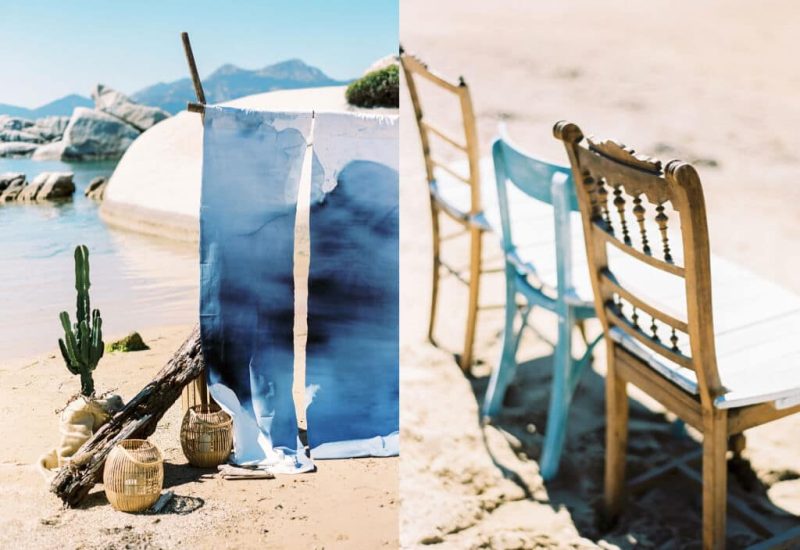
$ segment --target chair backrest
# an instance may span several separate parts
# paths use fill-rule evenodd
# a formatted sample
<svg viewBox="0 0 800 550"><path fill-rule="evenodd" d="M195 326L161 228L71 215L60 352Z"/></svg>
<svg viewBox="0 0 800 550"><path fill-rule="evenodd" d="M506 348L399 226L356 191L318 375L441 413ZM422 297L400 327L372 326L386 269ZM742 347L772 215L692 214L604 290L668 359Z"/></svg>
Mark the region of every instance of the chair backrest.
<svg viewBox="0 0 800 550"><path fill-rule="evenodd" d="M474 113L469 89L462 76L457 82L452 82L430 70L427 65L414 56L406 52L400 47L400 61L413 106L422 144L428 182L435 182L435 173L438 168L471 187L471 215L478 214L481 210L479 158L478 140ZM417 84L416 77L426 80L442 90L453 95L459 102L463 131L463 137L453 136L434 125L425 117ZM467 158L468 174L461 174L454 170L449 165L433 155L431 144L436 140L440 140L456 150Z"/></svg>
<svg viewBox="0 0 800 550"><path fill-rule="evenodd" d="M522 151L508 140L501 128L501 137L495 140L492 146L493 163L498 194L498 208L500 215L503 248L506 254L514 252L515 247L508 193L508 183L529 197L552 206L554 215L557 271L557 281L559 292L572 288L572 270L570 212L579 211L579 207L570 168L540 160ZM519 213L524 216L524 209Z"/></svg>
<svg viewBox="0 0 800 550"><path fill-rule="evenodd" d="M663 167L660 161L644 156L612 140L585 139L578 125L562 121L554 126L554 135L565 143L575 181L583 222L587 253L597 312L607 336L612 327L616 327L662 358L696 373L701 400L707 405L722 392L716 362L712 309L709 242L704 197L699 177L691 165L673 160ZM632 263L648 272L656 271L673 280L677 277L683 292L680 300L685 300L685 314L682 319L663 310L633 291L634 287L619 279L609 263L609 245L621 262Z"/></svg>

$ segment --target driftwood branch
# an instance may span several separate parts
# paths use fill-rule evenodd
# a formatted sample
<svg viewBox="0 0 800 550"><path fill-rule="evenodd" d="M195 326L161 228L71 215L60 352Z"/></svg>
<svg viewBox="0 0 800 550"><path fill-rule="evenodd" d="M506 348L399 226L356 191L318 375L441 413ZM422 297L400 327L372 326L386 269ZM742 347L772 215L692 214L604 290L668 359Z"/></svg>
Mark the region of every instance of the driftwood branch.
<svg viewBox="0 0 800 550"><path fill-rule="evenodd" d="M51 491L55 493L69 506L75 506L79 504L99 479L107 455L119 441L129 438L146 438L154 432L158 422L164 414L180 396L182 389L203 371L204 364L201 349L199 327L195 326L191 334L156 377L149 383L118 413L109 422L104 425L78 450L67 467L62 468L51 484Z"/></svg>

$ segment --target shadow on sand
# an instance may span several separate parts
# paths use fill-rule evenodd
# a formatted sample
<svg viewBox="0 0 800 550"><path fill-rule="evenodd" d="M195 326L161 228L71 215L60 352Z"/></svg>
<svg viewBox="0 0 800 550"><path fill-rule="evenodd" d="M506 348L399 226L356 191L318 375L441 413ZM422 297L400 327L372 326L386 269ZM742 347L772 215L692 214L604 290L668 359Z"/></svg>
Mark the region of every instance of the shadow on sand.
<svg viewBox="0 0 800 550"><path fill-rule="evenodd" d="M679 473L668 473L647 488L628 496L626 507L617 522L610 527L602 525L602 510L605 422L604 397L604 377L589 368L580 384L572 403L567 437L558 476L545 484L550 506L557 510L568 510L580 535L595 541L603 539L623 547L647 547L670 548L700 547L702 494L700 485ZM531 460L538 461L544 439L551 379L552 355L545 355L520 364L516 377L505 397L502 413L492 421L493 428L484 428L484 442L487 452L504 476L519 485L531 500L531 482L496 459L486 436L486 429L498 429L517 453L522 453ZM653 411L636 399L630 398L630 430L627 461L627 475L629 479L677 458L702 450L698 438L676 428L674 422L664 414ZM729 498L735 495L751 514L759 514L777 533L799 525L800 520L768 500L767 491L774 482L800 477L797 472L770 472L760 478L746 459L729 461ZM764 538L745 524L728 506L728 548L741 548L760 541ZM489 380L488 373L468 377L480 409ZM701 465L699 459L694 466L699 473Z"/></svg>
<svg viewBox="0 0 800 550"><path fill-rule="evenodd" d="M209 468L195 468L187 464L175 464L164 462L164 479L163 490L171 490L175 493L168 503L158 512L144 511L143 515L155 515L174 514L183 515L191 513L203 507L206 502L202 498L180 495L175 489L180 486L189 483L201 483L206 480L203 476L215 473L217 469ZM89 509L110 504L103 489L95 487L80 505L80 509Z"/></svg>

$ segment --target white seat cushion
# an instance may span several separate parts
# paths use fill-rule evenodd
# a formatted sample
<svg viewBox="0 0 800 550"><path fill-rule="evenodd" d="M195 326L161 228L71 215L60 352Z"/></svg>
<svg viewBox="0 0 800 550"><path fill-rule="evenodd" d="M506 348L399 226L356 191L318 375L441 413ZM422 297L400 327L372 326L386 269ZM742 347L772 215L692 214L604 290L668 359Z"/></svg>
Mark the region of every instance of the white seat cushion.
<svg viewBox="0 0 800 550"><path fill-rule="evenodd" d="M529 197L511 184L507 185L512 238L520 258L534 266L539 279L550 288L556 288L557 270L555 247L555 227L553 206ZM573 266L573 284L580 300L588 305L594 302L588 271L581 218L577 211L571 214L571 234ZM435 174L437 178L433 185L434 195L444 206L466 217L471 205L470 186L439 169ZM501 240L501 224L492 158L484 158L480 164L483 219L490 230ZM466 162L452 164L450 168L466 177L468 172Z"/></svg>
<svg viewBox="0 0 800 550"><path fill-rule="evenodd" d="M773 401L778 409L800 403L800 297L726 260L712 256L712 303L714 319L717 364L721 382L727 393L714 400L717 408L726 409ZM631 281L637 281L639 286L659 289L658 296L634 290L633 286L622 282L624 286L649 302L680 319L686 319L683 281L676 277L664 274L657 284L651 274L649 282L642 272L653 269L639 266L625 266ZM653 368L692 394L699 393L695 373L655 354L619 329L614 327L611 332L612 338L646 362ZM681 336L678 342L680 349L689 356L688 338ZM624 282L629 277L617 277ZM669 336L662 335L665 342Z"/></svg>

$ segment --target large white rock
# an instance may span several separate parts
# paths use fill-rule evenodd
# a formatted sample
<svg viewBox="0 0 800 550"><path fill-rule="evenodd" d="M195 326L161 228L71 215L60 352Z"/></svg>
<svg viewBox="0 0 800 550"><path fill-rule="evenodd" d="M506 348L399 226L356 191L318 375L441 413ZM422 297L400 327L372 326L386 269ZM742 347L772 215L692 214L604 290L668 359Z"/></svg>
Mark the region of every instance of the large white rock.
<svg viewBox="0 0 800 550"><path fill-rule="evenodd" d="M165 119L170 117L169 113L159 108L138 104L120 92L98 83L91 95L97 109L121 119L142 131L146 130Z"/></svg>
<svg viewBox="0 0 800 550"><path fill-rule="evenodd" d="M35 132L31 132L30 129L34 124L32 120L6 115L0 115L0 142L21 142L42 143L41 139Z"/></svg>
<svg viewBox="0 0 800 550"><path fill-rule="evenodd" d="M88 159L113 158L122 155L139 135L139 130L118 118L103 112L82 107L78 107L74 110L63 136L62 140L64 147L62 158L69 159Z"/></svg>
<svg viewBox="0 0 800 550"><path fill-rule="evenodd" d="M73 194L75 190L74 180L74 174L70 172L44 172L36 176L17 198L17 200L34 200L38 201L63 199L70 198Z"/></svg>
<svg viewBox="0 0 800 550"><path fill-rule="evenodd" d="M37 119L32 126L26 128L26 132L37 135L45 142L50 142L62 139L63 134L69 123L70 117L64 116L49 116L43 118Z"/></svg>
<svg viewBox="0 0 800 550"><path fill-rule="evenodd" d="M108 223L136 231L184 240L196 240L199 232L199 218L202 154L202 124L200 114L184 111L157 125L143 134L131 146L119 162L107 186L100 212ZM307 111L362 112L376 114L397 114L398 109L359 109L346 103L344 86L274 91L245 97L222 104L244 108L281 111Z"/></svg>
<svg viewBox="0 0 800 550"><path fill-rule="evenodd" d="M43 160L61 160L64 156L64 152L66 145L62 140L50 143L39 146L35 149L31 157L34 160L42 161Z"/></svg>
<svg viewBox="0 0 800 550"><path fill-rule="evenodd" d="M25 157L29 156L37 149L38 145L34 143L26 142L10 142L6 143L0 142L0 157Z"/></svg>
<svg viewBox="0 0 800 550"><path fill-rule="evenodd" d="M0 115L0 130L14 130L19 131L34 125L34 121L9 115Z"/></svg>
<svg viewBox="0 0 800 550"><path fill-rule="evenodd" d="M16 142L39 143L43 141L39 135L28 131L29 129L21 130L6 129L8 130L0 130L0 142Z"/></svg>

